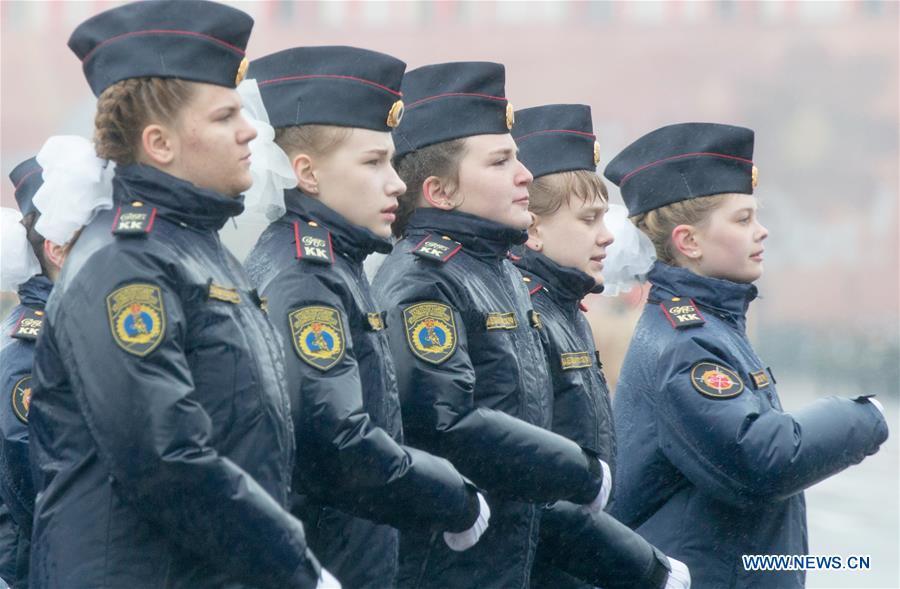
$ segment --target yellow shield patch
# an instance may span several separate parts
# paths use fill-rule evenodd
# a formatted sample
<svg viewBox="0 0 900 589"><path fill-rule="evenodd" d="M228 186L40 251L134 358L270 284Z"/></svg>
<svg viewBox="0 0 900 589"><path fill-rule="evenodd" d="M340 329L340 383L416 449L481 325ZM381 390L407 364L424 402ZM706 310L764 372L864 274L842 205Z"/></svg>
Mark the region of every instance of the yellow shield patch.
<svg viewBox="0 0 900 589"><path fill-rule="evenodd" d="M291 330L293 345L296 353L303 361L320 370L325 371L336 365L344 355L345 347L345 340L343 326L340 314L335 308L323 306L309 306L300 308L290 313L288 317Z"/></svg>
<svg viewBox="0 0 900 589"><path fill-rule="evenodd" d="M404 309L403 315L408 344L414 355L427 362L434 364L440 364L450 358L456 350L457 344L457 332L452 309L447 305L436 302L424 302L412 305Z"/></svg>
<svg viewBox="0 0 900 589"><path fill-rule="evenodd" d="M165 332L165 315L162 294L159 288L150 284L132 284L113 291L106 298L110 328L115 341L124 351L137 356L144 357L153 351L162 340Z"/></svg>

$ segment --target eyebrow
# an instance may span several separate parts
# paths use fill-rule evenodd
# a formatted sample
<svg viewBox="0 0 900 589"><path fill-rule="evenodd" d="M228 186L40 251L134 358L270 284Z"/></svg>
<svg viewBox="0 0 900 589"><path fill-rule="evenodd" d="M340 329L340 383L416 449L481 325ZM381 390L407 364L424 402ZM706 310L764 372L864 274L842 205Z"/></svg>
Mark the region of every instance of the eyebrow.
<svg viewBox="0 0 900 589"><path fill-rule="evenodd" d="M231 104L229 105L223 105L216 108L211 111L211 116L216 116L216 115L234 112L240 110L239 106L235 104Z"/></svg>
<svg viewBox="0 0 900 589"><path fill-rule="evenodd" d="M489 152L488 156L501 155L511 155L518 154L518 149L514 149L509 147L505 147L503 148L498 148L493 150Z"/></svg>
<svg viewBox="0 0 900 589"><path fill-rule="evenodd" d="M384 148L369 148L362 153L367 154L373 154L381 156L386 156L390 153L388 149Z"/></svg>

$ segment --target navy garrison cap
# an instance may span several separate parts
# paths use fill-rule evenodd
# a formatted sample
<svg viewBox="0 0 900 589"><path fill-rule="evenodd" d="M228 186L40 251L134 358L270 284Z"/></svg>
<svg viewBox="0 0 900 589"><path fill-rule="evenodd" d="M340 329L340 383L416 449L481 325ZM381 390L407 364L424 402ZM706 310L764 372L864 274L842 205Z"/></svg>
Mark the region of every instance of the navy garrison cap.
<svg viewBox="0 0 900 589"><path fill-rule="evenodd" d="M33 157L22 162L13 169L9 175L9 178L14 186L15 196L20 211L23 217L37 211L33 203L33 198L36 193L43 183L42 175L43 169L37 162L36 158Z"/></svg>
<svg viewBox="0 0 900 589"><path fill-rule="evenodd" d="M403 61L382 53L347 46L326 46L289 49L252 61L248 75L256 80L271 124L275 128L313 124L321 124L389 131L398 125L403 115L400 87L406 65Z"/></svg>
<svg viewBox="0 0 900 589"><path fill-rule="evenodd" d="M609 163L605 170L605 176L620 188L621 194L631 216L639 214L673 203L697 197L728 193L752 194L757 182L757 170L753 163L754 132L748 128L710 123L684 123L663 127L645 135L628 146Z"/></svg>
<svg viewBox="0 0 900 589"><path fill-rule="evenodd" d="M434 144L477 135L510 133L514 120L513 106L505 98L505 68L501 64L486 62L456 62L425 66L408 72L403 80L402 88L406 104L406 114L403 125L394 131L394 138L398 156Z"/></svg>
<svg viewBox="0 0 900 589"><path fill-rule="evenodd" d="M242 11L214 2L202 0L154 0L130 3L103 12L78 25L67 44L81 60L84 72L94 94L98 96L108 87L125 79L141 77L177 78L235 88L247 70L245 51L254 20Z"/></svg>
<svg viewBox="0 0 900 589"><path fill-rule="evenodd" d="M586 170L594 172L599 161L599 145L593 132L590 106L571 104L556 104L523 109L515 112L516 125L513 134L519 149L518 158L529 170L535 178L550 174L576 170Z"/></svg>

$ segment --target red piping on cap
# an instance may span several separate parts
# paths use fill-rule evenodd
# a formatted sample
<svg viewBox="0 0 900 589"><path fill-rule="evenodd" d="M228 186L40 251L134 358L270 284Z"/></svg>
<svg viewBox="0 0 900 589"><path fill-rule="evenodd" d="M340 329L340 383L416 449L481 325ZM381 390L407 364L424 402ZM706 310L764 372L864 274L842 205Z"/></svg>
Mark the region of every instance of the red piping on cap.
<svg viewBox="0 0 900 589"><path fill-rule="evenodd" d="M309 74L311 75L287 76L258 82L258 86L262 86L279 82L321 78L340 79L356 81L381 89L399 97L402 96L402 93L385 86L369 80L352 76L329 74Z"/></svg>
<svg viewBox="0 0 900 589"><path fill-rule="evenodd" d="M739 161L753 165L753 161L745 158L723 154L707 152L695 152L673 156L652 162L641 166L630 172L623 177L619 185L620 187L634 175L648 168L671 161L691 157L703 156L714 157Z"/></svg>
<svg viewBox="0 0 900 589"><path fill-rule="evenodd" d="M523 135L514 140L519 141L532 136L541 134L558 133L562 133L575 134L583 136L591 139L596 140L596 135L590 133L579 131L574 130L556 129L552 129L546 130L537 131Z"/></svg>
<svg viewBox="0 0 900 589"><path fill-rule="evenodd" d="M406 110L422 103L445 97L460 97L464 96L484 98L487 99L506 102L508 98L476 93L443 93L445 94L440 94L423 98L407 105L406 106Z"/></svg>
<svg viewBox="0 0 900 589"><path fill-rule="evenodd" d="M36 173L41 172L42 172L42 169L35 169L28 173L20 179L19 183L15 185L14 190L14 191L18 191L18 190L25 181L28 178Z"/></svg>
<svg viewBox="0 0 900 589"><path fill-rule="evenodd" d="M192 31L159 29L153 29L151 30L135 31L121 34L110 38L100 43L96 46L82 59L82 63L86 63L93 55L97 50L105 45L126 37L142 35L170 35L191 36L196 37L213 42L236 52L243 56L245 55L245 51L236 46L215 37L201 33Z"/></svg>

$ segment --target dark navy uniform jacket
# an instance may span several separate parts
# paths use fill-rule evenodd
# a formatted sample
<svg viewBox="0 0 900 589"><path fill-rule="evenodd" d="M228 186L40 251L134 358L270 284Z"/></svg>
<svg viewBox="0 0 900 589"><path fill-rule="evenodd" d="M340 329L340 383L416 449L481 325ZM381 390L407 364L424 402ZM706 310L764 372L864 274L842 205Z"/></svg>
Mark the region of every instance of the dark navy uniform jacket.
<svg viewBox="0 0 900 589"><path fill-rule="evenodd" d="M595 454L547 430L551 423L552 393L542 347L542 331L520 274L506 258L510 245L523 243L525 233L464 213L421 208L412 215L406 234L382 265L374 281L376 299L388 312L387 326L397 368L404 427L410 443L450 459L461 472L487 491L492 514L489 528L476 546L462 553L451 552L437 535L402 532L400 584L405 587L527 587L539 529L539 509L534 503L566 499L581 504L591 502L599 492L603 476Z"/></svg>
<svg viewBox="0 0 900 589"><path fill-rule="evenodd" d="M520 271L548 338L546 353L554 393L552 430L595 452L615 470L616 446L610 395L590 325L580 308L581 300L588 294L598 290L592 277L577 269L561 266L544 255L524 247L513 260ZM605 513L589 515L569 502L557 502L547 507L543 512L540 542L532 575L532 587L585 587L594 584L605 588L628 587L645 589L663 587L668 575L668 561L661 553L629 529Z"/></svg>
<svg viewBox="0 0 900 589"><path fill-rule="evenodd" d="M0 403L0 426L2 433L0 440L0 498L7 513L5 517L11 525L3 528L4 541L0 545L0 577L13 587L27 587L29 550L34 504L34 488L30 469L28 445L28 409L32 387L32 369L35 344L42 321L42 313L53 283L44 275L33 276L18 288L19 305L13 309L0 328L0 378L6 397ZM11 538L6 530L12 531Z"/></svg>
<svg viewBox="0 0 900 589"><path fill-rule="evenodd" d="M84 230L68 258L49 301L42 334L35 354L35 390L30 412L31 454L37 492L31 562L31 584L37 588L122 587L315 587L320 567L306 546L302 524L286 511L294 450L282 350L241 267L220 241L217 231L244 207L241 201L203 190L146 165L119 167L114 182L115 207L98 215Z"/></svg>
<svg viewBox="0 0 900 589"><path fill-rule="evenodd" d="M439 531L462 531L474 525L479 508L475 489L445 460L402 445L403 433L396 378L383 313L374 303L362 261L373 252L388 253L391 243L352 223L317 200L294 189L285 192L287 213L264 232L246 262L249 275L267 301L269 317L285 342L288 383L297 438L298 460L295 472L296 490L304 496L299 511L310 529L310 545L327 569L347 587L385 588L394 585L397 569L398 532L390 526Z"/></svg>
<svg viewBox="0 0 900 589"><path fill-rule="evenodd" d="M782 410L771 369L755 354L745 332L746 310L758 292L753 285L700 276L687 270L657 262L648 276L653 286L626 357L614 404L618 451L618 470L611 513L670 556L684 562L690 569L693 586L723 588L798 588L804 586L803 572L745 572L741 555L770 554L799 555L808 552L804 489L874 453L887 436L887 426L879 411L865 399L826 397L790 415Z"/></svg>

